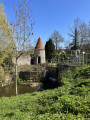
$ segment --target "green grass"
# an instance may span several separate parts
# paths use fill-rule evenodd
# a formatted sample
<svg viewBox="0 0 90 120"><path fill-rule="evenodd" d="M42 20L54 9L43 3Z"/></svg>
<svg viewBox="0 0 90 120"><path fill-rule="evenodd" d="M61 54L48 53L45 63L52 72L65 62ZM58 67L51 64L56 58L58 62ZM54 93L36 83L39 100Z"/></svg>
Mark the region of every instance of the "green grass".
<svg viewBox="0 0 90 120"><path fill-rule="evenodd" d="M5 97L1 98L0 99L0 120L83 120L86 118L90 118L90 66L83 66L83 67L72 69L70 69L66 72L68 73L63 74L62 83L63 83L62 87L52 90L48 90L41 92L36 92L29 94L24 94L19 96L6 98Z"/></svg>

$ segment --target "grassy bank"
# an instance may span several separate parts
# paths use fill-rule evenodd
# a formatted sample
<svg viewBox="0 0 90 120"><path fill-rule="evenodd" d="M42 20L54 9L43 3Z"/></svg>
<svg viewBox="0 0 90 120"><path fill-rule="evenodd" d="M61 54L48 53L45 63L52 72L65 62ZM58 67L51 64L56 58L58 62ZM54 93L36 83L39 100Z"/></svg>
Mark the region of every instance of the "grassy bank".
<svg viewBox="0 0 90 120"><path fill-rule="evenodd" d="M69 69L68 68L67 73L63 74L62 83L63 83L62 87L52 90L48 90L41 92L36 92L29 94L24 94L16 97L4 98L6 97L0 98L0 120L84 120L84 118L90 118L90 66L84 66L79 68Z"/></svg>

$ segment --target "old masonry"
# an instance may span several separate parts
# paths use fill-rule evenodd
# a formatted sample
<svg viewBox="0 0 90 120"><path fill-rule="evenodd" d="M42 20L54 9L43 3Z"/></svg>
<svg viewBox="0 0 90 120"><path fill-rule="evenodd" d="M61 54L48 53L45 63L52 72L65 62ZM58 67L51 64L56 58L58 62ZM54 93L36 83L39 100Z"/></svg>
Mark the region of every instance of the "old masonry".
<svg viewBox="0 0 90 120"><path fill-rule="evenodd" d="M29 51L24 53L24 54L20 56L17 62L17 63L19 66L24 65L28 65L37 64L41 64L45 63L45 49L42 42L41 38L39 37L38 41L37 42L36 46L34 50L31 50L34 52ZM13 57L13 63L15 63L15 59Z"/></svg>

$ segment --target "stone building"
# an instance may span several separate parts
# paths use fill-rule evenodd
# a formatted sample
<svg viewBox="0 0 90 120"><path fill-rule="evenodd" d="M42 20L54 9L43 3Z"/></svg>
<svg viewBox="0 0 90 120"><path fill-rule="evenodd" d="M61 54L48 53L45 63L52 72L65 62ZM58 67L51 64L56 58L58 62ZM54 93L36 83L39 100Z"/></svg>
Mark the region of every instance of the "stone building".
<svg viewBox="0 0 90 120"><path fill-rule="evenodd" d="M41 38L39 38L35 48L34 50L26 52L19 57L17 63L19 66L22 65L28 65L37 64L41 64L45 63L45 51ZM15 63L15 57L13 57L13 63ZM32 53L32 51L33 51L33 52Z"/></svg>
<svg viewBox="0 0 90 120"><path fill-rule="evenodd" d="M39 38L35 48L35 52L34 55L35 57L34 56L35 64L45 63L45 51L41 38Z"/></svg>

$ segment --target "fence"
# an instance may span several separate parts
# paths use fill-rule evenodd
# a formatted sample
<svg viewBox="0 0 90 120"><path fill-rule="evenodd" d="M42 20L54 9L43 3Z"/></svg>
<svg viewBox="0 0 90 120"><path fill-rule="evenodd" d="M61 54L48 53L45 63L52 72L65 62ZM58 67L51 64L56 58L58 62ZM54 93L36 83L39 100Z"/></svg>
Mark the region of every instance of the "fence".
<svg viewBox="0 0 90 120"><path fill-rule="evenodd" d="M59 58L55 57L52 59L48 60L48 62L52 64L57 63L65 64L72 65L80 65L78 66L83 65L85 64L90 65L90 53L85 53L87 54L80 54L80 55L76 57L77 56L71 56L67 54L57 57Z"/></svg>

